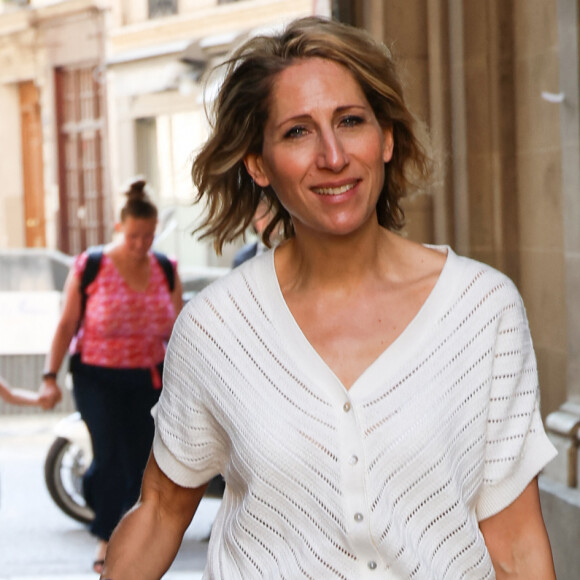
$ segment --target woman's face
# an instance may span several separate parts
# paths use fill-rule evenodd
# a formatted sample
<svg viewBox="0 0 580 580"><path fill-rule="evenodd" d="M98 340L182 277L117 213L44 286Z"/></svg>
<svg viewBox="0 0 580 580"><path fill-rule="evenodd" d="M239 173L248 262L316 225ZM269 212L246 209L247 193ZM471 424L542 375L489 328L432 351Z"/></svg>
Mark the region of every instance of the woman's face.
<svg viewBox="0 0 580 580"><path fill-rule="evenodd" d="M120 225L119 230L122 232L125 246L131 256L137 259L145 257L152 245L154 238L157 222L157 218L136 218L128 215Z"/></svg>
<svg viewBox="0 0 580 580"><path fill-rule="evenodd" d="M249 173L260 187L272 186L282 204L291 215L297 237L306 233L330 235L347 235L372 222L377 223L376 206L384 181L384 164L391 159L393 147L392 130L381 128L359 84L346 68L332 61L319 58L306 58L293 64L278 75L274 84L269 115L264 131L263 152L258 155L248 155L245 160Z"/></svg>

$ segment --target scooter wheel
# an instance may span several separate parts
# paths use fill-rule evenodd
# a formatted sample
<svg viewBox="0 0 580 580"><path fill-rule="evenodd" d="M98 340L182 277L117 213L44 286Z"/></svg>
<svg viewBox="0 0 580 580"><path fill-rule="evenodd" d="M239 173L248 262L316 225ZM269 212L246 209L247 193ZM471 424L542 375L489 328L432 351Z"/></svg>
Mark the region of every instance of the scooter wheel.
<svg viewBox="0 0 580 580"><path fill-rule="evenodd" d="M82 481L83 475L87 468L91 458L87 458L83 450L68 439L63 437L58 437L50 447L46 457L44 468L45 482L50 495L58 507L68 516L82 523L90 523L94 518L94 512L86 503L82 490Z"/></svg>

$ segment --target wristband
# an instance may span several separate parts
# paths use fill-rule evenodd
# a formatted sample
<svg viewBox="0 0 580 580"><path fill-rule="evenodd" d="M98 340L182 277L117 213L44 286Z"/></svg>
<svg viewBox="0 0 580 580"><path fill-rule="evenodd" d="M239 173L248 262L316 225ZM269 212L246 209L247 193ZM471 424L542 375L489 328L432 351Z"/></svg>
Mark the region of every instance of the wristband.
<svg viewBox="0 0 580 580"><path fill-rule="evenodd" d="M52 379L56 380L57 378L57 373L52 371L48 371L50 372L44 372L42 375L42 380Z"/></svg>

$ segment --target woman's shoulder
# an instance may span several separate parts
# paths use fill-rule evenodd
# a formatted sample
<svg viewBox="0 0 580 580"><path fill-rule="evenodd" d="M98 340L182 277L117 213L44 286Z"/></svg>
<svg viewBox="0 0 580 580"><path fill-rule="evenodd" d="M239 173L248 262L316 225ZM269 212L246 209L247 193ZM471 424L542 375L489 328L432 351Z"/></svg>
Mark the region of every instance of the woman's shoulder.
<svg viewBox="0 0 580 580"><path fill-rule="evenodd" d="M242 337L248 328L247 320L255 320L259 301L256 297L261 293L257 288L261 258L256 265L255 260L243 264L215 280L189 299L180 312L175 324L172 337L173 348L185 349L189 350L191 345L195 343L197 350L203 345L212 347L230 342L234 336Z"/></svg>
<svg viewBox="0 0 580 580"><path fill-rule="evenodd" d="M487 304L490 308L500 310L513 306L523 307L523 301L517 286L511 277L497 268L483 261L455 253L451 247L446 246L448 254L446 267L449 271L449 278L453 280L453 285L457 288L458 298L464 297L468 301L470 300L478 304Z"/></svg>
<svg viewBox="0 0 580 580"><path fill-rule="evenodd" d="M89 251L85 250L74 257L72 265L72 269L77 278L81 278L84 271L86 267L89 257Z"/></svg>
<svg viewBox="0 0 580 580"><path fill-rule="evenodd" d="M457 268L469 275L473 275L484 278L488 283L504 285L512 289L516 289L515 283L509 275L489 263L482 260L455 253L454 250L448 247L452 261L455 262Z"/></svg>
<svg viewBox="0 0 580 580"><path fill-rule="evenodd" d="M411 266L414 275L421 279L430 279L434 284L429 303L431 307L440 307L447 313L454 312L460 317L474 310L491 313L500 313L513 307L520 309L523 304L518 288L509 276L488 263L456 253L450 245L442 244L420 244L407 240L400 246L405 250L408 262Z"/></svg>

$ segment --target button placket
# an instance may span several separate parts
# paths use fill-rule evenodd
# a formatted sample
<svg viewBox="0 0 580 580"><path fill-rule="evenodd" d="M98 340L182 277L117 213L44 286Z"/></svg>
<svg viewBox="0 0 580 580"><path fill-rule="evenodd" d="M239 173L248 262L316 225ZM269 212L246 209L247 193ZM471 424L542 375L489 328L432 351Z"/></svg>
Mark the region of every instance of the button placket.
<svg viewBox="0 0 580 580"><path fill-rule="evenodd" d="M349 529L349 542L359 562L361 574L361 578L371 574L378 569L379 555L374 548L370 528L370 513L367 498L365 479L364 442L362 427L359 423L359 408L347 398L343 398L337 408L338 414L341 451L341 468L344 486L344 514L351 522L347 525Z"/></svg>
<svg viewBox="0 0 580 580"><path fill-rule="evenodd" d="M342 408L345 415L345 432L350 431L351 435L348 446L350 450L346 458L345 476L348 487L352 490L352 499L364 497L364 474L362 471L362 465L359 460L360 453L362 452L359 429L357 423L352 403L347 400L343 404ZM357 525L365 521L365 506L356 501L356 503L350 504L350 508L353 520ZM353 440L359 442L353 446Z"/></svg>

